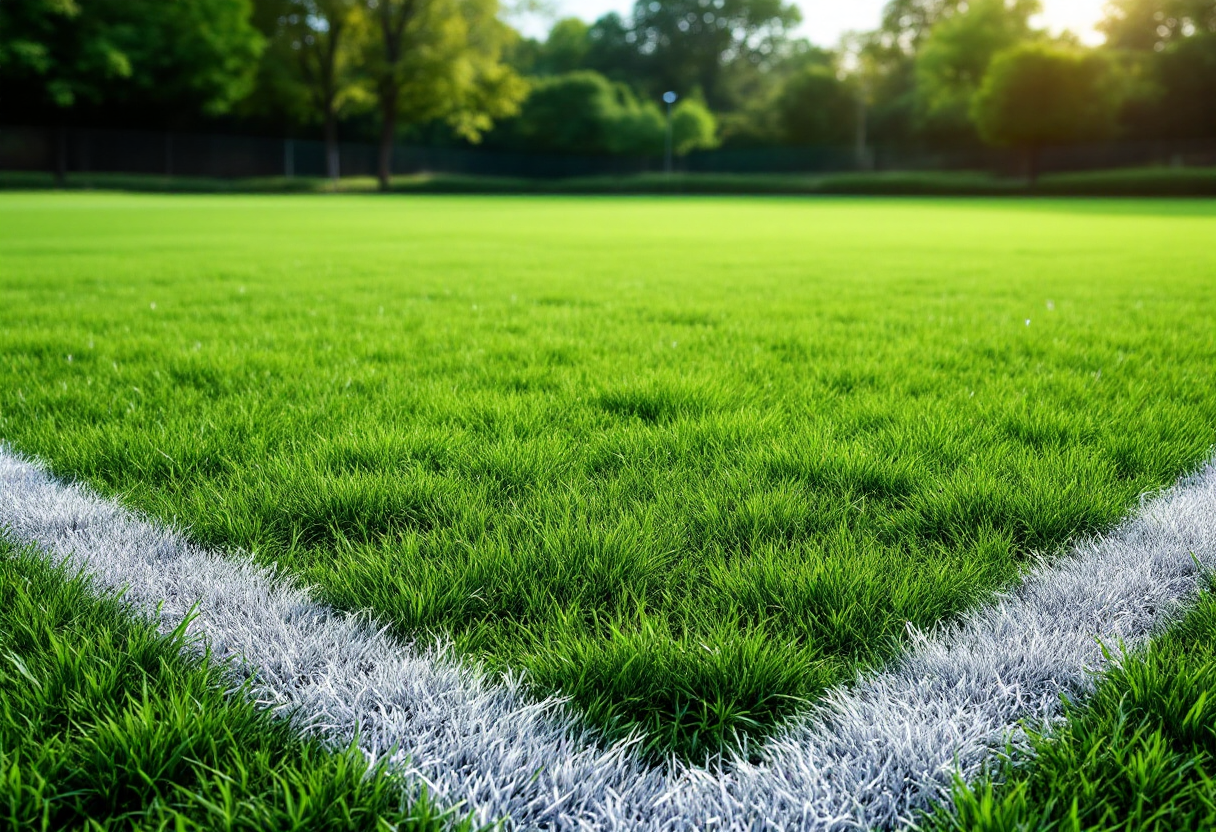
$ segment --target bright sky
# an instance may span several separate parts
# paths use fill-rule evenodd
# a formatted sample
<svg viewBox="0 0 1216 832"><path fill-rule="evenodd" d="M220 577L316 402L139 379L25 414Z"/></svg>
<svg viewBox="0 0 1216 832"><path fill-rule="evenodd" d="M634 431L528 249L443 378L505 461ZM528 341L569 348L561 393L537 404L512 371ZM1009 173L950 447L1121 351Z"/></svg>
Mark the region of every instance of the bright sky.
<svg viewBox="0 0 1216 832"><path fill-rule="evenodd" d="M799 32L818 45L833 46L845 31L872 29L878 25L884 0L795 0L802 10L804 21ZM1037 22L1055 31L1069 29L1090 43L1101 42L1101 36L1092 29L1100 17L1107 0L1043 0L1044 13ZM575 16L590 21L609 11L627 12L633 7L633 0L551 0L558 17ZM516 22L527 34L543 37L551 20L530 15Z"/></svg>

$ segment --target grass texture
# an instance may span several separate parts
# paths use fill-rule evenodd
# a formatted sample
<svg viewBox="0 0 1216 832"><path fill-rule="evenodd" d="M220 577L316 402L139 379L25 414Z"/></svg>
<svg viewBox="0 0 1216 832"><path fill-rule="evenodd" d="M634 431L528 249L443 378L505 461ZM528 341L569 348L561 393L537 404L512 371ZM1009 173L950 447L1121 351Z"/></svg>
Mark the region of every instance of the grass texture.
<svg viewBox="0 0 1216 832"><path fill-rule="evenodd" d="M481 825L503 820L512 828L656 830L689 829L753 830L760 818L767 826L893 828L948 792L957 776L969 781L987 770L992 750L1015 740L1018 720L1043 726L1059 716L1062 699L1088 698L1096 669L1105 665L1102 643L1120 642L1136 648L1194 598L1203 569L1216 561L1216 468L1210 465L1142 505L1112 533L1079 544L1055 562L1037 565L1013 592L966 612L952 625L932 634L912 632L909 647L887 667L833 690L764 744L758 766L731 756L719 767L692 772L675 761L649 766L631 739L606 748L576 711L538 704L515 679L501 685L450 655L417 653L367 620L322 607L270 568L205 550L150 519L137 518L82 484L66 484L0 445L0 523L12 537L88 573L98 587L121 591L130 607L156 617L166 631L187 625L225 655L241 657L231 670L246 679L245 697L296 713L299 723L340 747L356 743L377 761L387 756L404 777L422 781L438 805L458 807Z"/></svg>
<svg viewBox="0 0 1216 832"><path fill-rule="evenodd" d="M609 731L643 730L650 750L695 760L764 732L827 687L893 655L907 628L945 621L1016 578L1027 554L1115 524L1143 491L1166 485L1207 455L1216 432L1216 283L1216 206L1201 202L931 201L501 197L348 198L11 194L0 197L0 437L141 510L188 527L193 539L274 562L341 608L368 608L402 636L442 636L492 669L523 669L540 692L562 691Z"/></svg>
<svg viewBox="0 0 1216 832"><path fill-rule="evenodd" d="M1125 657L1122 666L1109 673L1090 702L1066 705L1066 721L1054 735L1033 734L1034 762L1007 763L1002 771L971 786L961 784L955 789L953 810L932 815L928 829L991 832L1002 830L1161 832L1210 829L1216 826L1216 627L1216 598L1208 593L1184 621L1144 649Z"/></svg>
<svg viewBox="0 0 1216 832"><path fill-rule="evenodd" d="M401 789L381 768L370 768L358 748L334 751L298 737L288 721L278 720L241 697L227 695L231 686L220 671L186 649L181 630L162 636L149 621L132 617L115 598L96 597L87 581L26 552L0 543L0 776L0 828L16 830L296 830L445 830L466 828L455 819L433 811L426 800L404 802Z"/></svg>

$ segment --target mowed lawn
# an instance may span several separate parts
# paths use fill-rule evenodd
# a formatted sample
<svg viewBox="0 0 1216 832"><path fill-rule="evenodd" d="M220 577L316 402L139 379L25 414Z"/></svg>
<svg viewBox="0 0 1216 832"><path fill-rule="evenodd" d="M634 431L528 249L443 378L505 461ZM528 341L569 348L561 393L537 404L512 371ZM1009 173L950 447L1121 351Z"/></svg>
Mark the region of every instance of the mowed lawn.
<svg viewBox="0 0 1216 832"><path fill-rule="evenodd" d="M762 735L831 685L894 654L911 624L927 629L1009 585L1034 558L1117 523L1144 493L1170 484L1209 455L1216 436L1216 206L1213 202L451 197L274 197L0 194L0 439L142 512L183 525L198 542L276 563L339 607L370 610L405 639L445 639L492 671L523 671L538 694L561 692L611 733L642 730L650 753L696 759Z"/></svg>

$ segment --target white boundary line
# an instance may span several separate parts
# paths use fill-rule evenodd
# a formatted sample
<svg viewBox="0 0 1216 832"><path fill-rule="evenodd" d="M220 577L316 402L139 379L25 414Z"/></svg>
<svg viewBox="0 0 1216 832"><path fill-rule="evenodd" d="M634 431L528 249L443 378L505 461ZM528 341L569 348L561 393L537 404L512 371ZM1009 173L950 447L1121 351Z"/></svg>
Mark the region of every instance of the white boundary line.
<svg viewBox="0 0 1216 832"><path fill-rule="evenodd" d="M535 701L516 679L492 680L439 647L423 650L392 640L366 619L325 608L271 569L204 551L164 525L143 520L81 486L63 484L0 444L0 523L16 541L32 544L91 573L103 589L124 590L127 601L172 629L198 604L192 629L207 639L217 657L229 660L260 703L294 709L299 726L343 745L356 737L371 757L388 756L407 776L425 781L440 803L469 810L480 823L503 819L512 828L658 830L847 829L898 826L947 791L955 773L974 777L993 749L1020 738L1019 719L1041 724L1058 717L1059 696L1087 693L1104 661L1099 640L1139 644L1196 592L1199 564L1216 565L1216 469L1210 466L1150 501L1110 535L1082 543L1054 565L1039 565L1017 589L933 635L912 631L910 649L891 667L836 690L764 745L760 764L730 759L719 768L653 767L640 760L629 742L605 744L558 700Z"/></svg>

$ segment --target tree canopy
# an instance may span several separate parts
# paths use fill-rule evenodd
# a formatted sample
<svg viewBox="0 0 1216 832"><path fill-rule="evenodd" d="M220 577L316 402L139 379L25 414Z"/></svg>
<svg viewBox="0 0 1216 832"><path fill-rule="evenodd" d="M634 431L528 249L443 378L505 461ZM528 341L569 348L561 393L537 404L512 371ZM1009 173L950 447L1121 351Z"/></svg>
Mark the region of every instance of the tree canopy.
<svg viewBox="0 0 1216 832"><path fill-rule="evenodd" d="M373 29L363 46L362 64L371 92L377 102L381 128L378 174L382 189L388 187L391 170L391 155L399 124L445 120L457 135L476 143L497 119L516 113L527 87L500 58L508 30L497 18L497 0L358 0Z"/></svg>
<svg viewBox="0 0 1216 832"><path fill-rule="evenodd" d="M80 109L105 103L150 109L171 117L195 110L210 114L223 113L250 91L263 40L252 24L250 0L66 0L8 0L0 5L0 79L4 84L8 106L23 104L34 111Z"/></svg>
<svg viewBox="0 0 1216 832"><path fill-rule="evenodd" d="M331 173L337 175L338 136L380 141L380 179L386 184L396 140L468 147L488 135L491 146L551 152L655 153L666 125L661 96L671 90L679 95L672 126L678 149L871 144L895 148L970 151L984 143L1011 143L1014 128L1078 140L1216 140L1216 12L1216 0L1110 0L1101 28L1108 42L1094 49L1035 28L1039 0L888 0L875 30L851 34L832 49L813 45L794 34L801 15L793 0L636 0L629 13L607 13L595 21L558 18L543 38L525 37L505 23L497 0L0 0L0 119L8 123L247 130L284 136L320 130L327 142ZM1036 84L1055 97L1100 65L1120 81L1114 117L1101 97L1102 120L1047 130L1047 113L1014 106ZM1017 64L996 66L994 56L1017 52Z"/></svg>
<svg viewBox="0 0 1216 832"><path fill-rule="evenodd" d="M971 136L970 105L995 54L1031 37L1030 17L1040 9L1039 0L974 0L963 10L957 10L937 23L923 39L915 60L919 119L923 132L948 142Z"/></svg>
<svg viewBox="0 0 1216 832"><path fill-rule="evenodd" d="M1104 138L1112 134L1116 126L1121 90L1109 59L1098 52L1045 43L1024 43L995 55L983 84L974 99L972 110L980 134L992 144L1022 148L1027 154L1029 176L1034 176L1034 155L1040 147Z"/></svg>

